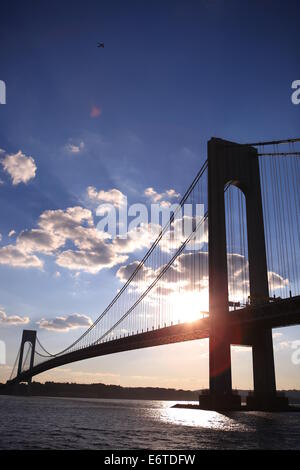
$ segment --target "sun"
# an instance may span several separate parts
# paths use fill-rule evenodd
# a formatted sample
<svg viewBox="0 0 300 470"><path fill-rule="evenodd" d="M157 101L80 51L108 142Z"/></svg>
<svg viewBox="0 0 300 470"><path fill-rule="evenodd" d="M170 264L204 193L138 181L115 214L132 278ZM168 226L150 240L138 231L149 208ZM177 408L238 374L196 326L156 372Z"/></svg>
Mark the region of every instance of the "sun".
<svg viewBox="0 0 300 470"><path fill-rule="evenodd" d="M208 312L208 289L204 289L200 291L189 291L172 293L167 300L170 302L172 311L174 318L174 323L179 321L180 323L191 322L207 316Z"/></svg>

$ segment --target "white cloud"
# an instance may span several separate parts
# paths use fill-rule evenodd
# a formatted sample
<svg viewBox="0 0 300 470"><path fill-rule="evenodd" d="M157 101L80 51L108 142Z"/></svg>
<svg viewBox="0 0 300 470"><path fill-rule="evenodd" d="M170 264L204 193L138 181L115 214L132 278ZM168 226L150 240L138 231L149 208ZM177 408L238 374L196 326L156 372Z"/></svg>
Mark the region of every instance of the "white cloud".
<svg viewBox="0 0 300 470"><path fill-rule="evenodd" d="M69 153L76 154L80 153L85 147L85 145L83 141L82 141L77 145L70 143L68 143L65 147L65 148Z"/></svg>
<svg viewBox="0 0 300 470"><path fill-rule="evenodd" d="M273 332L272 337L274 338L272 339L276 339L279 338L283 336L283 333L277 332Z"/></svg>
<svg viewBox="0 0 300 470"><path fill-rule="evenodd" d="M16 235L16 231L14 230L10 230L8 234L8 237L14 237L12 236Z"/></svg>
<svg viewBox="0 0 300 470"><path fill-rule="evenodd" d="M94 187L90 185L87 189L87 194L89 199L96 202L101 203L108 203L114 205L115 207L119 207L123 205L125 202L125 196L122 192L117 189L114 188L107 191L103 190L96 191L98 190Z"/></svg>
<svg viewBox="0 0 300 470"><path fill-rule="evenodd" d="M90 210L76 205L63 210L47 210L40 215L37 223L38 227L30 230L22 231L16 240L15 245L11 244L0 248L0 264L26 268L31 267L43 267L43 262L35 254L41 254L55 256L57 265L72 270L96 273L105 268L109 268L126 261L128 257L125 253L122 246L118 247L112 244L108 234L99 231L95 228L92 214ZM72 245L64 249L67 242ZM134 248L128 245L127 251Z"/></svg>
<svg viewBox="0 0 300 470"><path fill-rule="evenodd" d="M96 229L91 210L79 206L75 206L64 209L46 210L40 215L35 228L23 231L17 236L15 244L10 244L0 247L0 264L23 268L43 268L44 262L39 255L53 256L58 266L72 271L96 274L103 269L120 265L126 262L130 254L142 249L150 248L160 228L151 224L142 224L137 228L128 231L127 238L118 237L112 240L109 234ZM203 249L179 256L160 282L163 294L175 292L179 286L191 292L190 281L190 265L201 267L202 277L194 287L207 290L208 281L207 254ZM228 263L232 281L229 287L231 295L230 300L241 300L242 288L249 291L249 280L246 274L248 269L248 261L240 254L228 254ZM120 204L123 198L122 193L116 189L111 192L96 192L96 196ZM275 273L268 273L277 287L287 285L288 280ZM117 271L117 276L123 283L131 268L124 266ZM156 276L162 267L155 270L148 270L144 280L148 282ZM169 252L174 248L172 243L167 240L160 245L163 252ZM206 228L196 245L200 247L207 240L207 233ZM146 285L137 285L133 282L132 289L143 289ZM237 299L232 297L232 292L236 294ZM11 236L16 232L12 231L8 234ZM175 275L171 281L170 273ZM235 287L239 286L238 292Z"/></svg>
<svg viewBox="0 0 300 470"><path fill-rule="evenodd" d="M27 183L35 177L37 168L34 160L31 156L27 156L20 151L15 154L6 155L2 160L1 163L4 169L10 176L12 180L13 185L17 185L21 183Z"/></svg>
<svg viewBox="0 0 300 470"><path fill-rule="evenodd" d="M37 252L42 253L50 254L52 253L65 242L65 239L50 232L48 232L42 229L31 229L33 230L25 231L21 232L17 239L17 246L22 252L27 253Z"/></svg>
<svg viewBox="0 0 300 470"><path fill-rule="evenodd" d="M122 283L125 283L131 276L137 268L139 266L140 262L139 261L135 261L120 267L117 272L116 275ZM151 280L152 281L153 281L155 277L154 278L155 274L152 269L147 267L144 265L142 265L139 270L139 277L143 279L143 283L147 281L149 285ZM133 286L136 285L134 279L133 281Z"/></svg>
<svg viewBox="0 0 300 470"><path fill-rule="evenodd" d="M43 268L43 261L39 259L36 255L32 255L24 252L16 246L12 245L7 245L7 246L0 248L0 265L8 265L13 267L32 268Z"/></svg>
<svg viewBox="0 0 300 470"><path fill-rule="evenodd" d="M186 252L178 256L177 258L162 277L157 285L159 289L159 295L163 298L167 299L168 297L179 293L183 294L202 293L204 298L208 297L208 251L196 251L194 252ZM227 254L231 281L229 284L229 299L233 301L246 301L245 294L249 289L248 262L242 255L235 253ZM164 267L164 264L155 269L145 266L141 267L139 273L131 282L131 288L136 292L144 292L147 287L155 280ZM127 281L138 265L140 261L134 261L126 265L120 267L116 273L117 278L123 283ZM158 290L154 289L148 296L148 301L150 302L157 297ZM280 278L285 286L285 280L278 275L276 275L279 286ZM283 335L279 333L274 333L274 338L278 338ZM193 276L194 271L199 275Z"/></svg>
<svg viewBox="0 0 300 470"><path fill-rule="evenodd" d="M118 238L111 240L108 234L99 231L94 227L85 227L81 226L73 227L72 231L65 235L74 242L76 249L70 249L62 251L57 255L56 262L59 266L69 269L83 271L91 273L96 273L105 268L109 268L125 262L128 258L128 254L144 248L149 248L154 240L155 236L147 224L142 224L139 228L129 231L126 238Z"/></svg>
<svg viewBox="0 0 300 470"><path fill-rule="evenodd" d="M133 229L126 233L126 238L116 237L112 242L112 243L116 251L120 253L130 253L146 248L150 248L150 247L158 235L160 231L161 227L158 225L141 223L140 226Z"/></svg>
<svg viewBox="0 0 300 470"><path fill-rule="evenodd" d="M67 250L62 252L57 256L56 261L57 265L72 270L81 270L89 273L96 274L101 270L105 268L110 268L118 264L120 264L126 261L128 257L119 255L113 251L110 246L103 243L102 246L102 250L99 250L98 252L86 250Z"/></svg>
<svg viewBox="0 0 300 470"><path fill-rule="evenodd" d="M28 324L30 320L29 317L23 317L16 315L7 315L5 311L1 308L0 309L0 324L3 325L9 325L14 326Z"/></svg>
<svg viewBox="0 0 300 470"><path fill-rule="evenodd" d="M91 318L82 314L75 313L67 315L61 316L56 316L55 318L47 320L43 318L37 322L40 328L52 331L67 332L70 330L89 327L93 322L92 322Z"/></svg>
<svg viewBox="0 0 300 470"><path fill-rule="evenodd" d="M280 275L274 272L270 272L272 271L268 272L268 280L273 289L278 289L288 285L289 284L289 280L284 278Z"/></svg>
<svg viewBox="0 0 300 470"><path fill-rule="evenodd" d="M21 232L17 239L16 244L22 251L27 253L38 252L48 254L55 254L59 248L63 247L68 239L80 246L84 239L92 238L97 235L98 238L102 235L98 232L94 233L95 229L91 227L93 224L93 219L91 211L80 206L68 207L65 211L61 210L48 210L42 213L38 220L38 228ZM90 234L93 230L93 236Z"/></svg>
<svg viewBox="0 0 300 470"><path fill-rule="evenodd" d="M152 187L147 187L144 192L145 196L149 198L153 203L158 203L162 206L165 207L169 207L171 204L170 200L178 199L180 196L179 192L178 194L174 189L169 189L164 192L160 193L159 193Z"/></svg>
<svg viewBox="0 0 300 470"><path fill-rule="evenodd" d="M179 255L172 265L168 269L161 279L160 284L162 287L161 294L166 296L180 288L185 288L185 290L190 290L202 288L208 289L208 252L195 252L193 253L184 253ZM138 277L140 281L133 280L132 286L142 291L154 280L164 267L164 265L162 265L156 269L150 267L142 266L141 273ZM125 283L139 263L139 261L135 261L125 266L120 267L116 274L119 279ZM202 276L197 279L191 279L191 266L193 266L200 272L200 265L201 267Z"/></svg>
<svg viewBox="0 0 300 470"><path fill-rule="evenodd" d="M79 206L73 206L75 207L70 207L65 210L57 209L59 210L48 210L42 213L39 219L38 224L42 229L65 234L66 236L78 225L86 221L89 226L93 226L93 219L92 214L90 210Z"/></svg>

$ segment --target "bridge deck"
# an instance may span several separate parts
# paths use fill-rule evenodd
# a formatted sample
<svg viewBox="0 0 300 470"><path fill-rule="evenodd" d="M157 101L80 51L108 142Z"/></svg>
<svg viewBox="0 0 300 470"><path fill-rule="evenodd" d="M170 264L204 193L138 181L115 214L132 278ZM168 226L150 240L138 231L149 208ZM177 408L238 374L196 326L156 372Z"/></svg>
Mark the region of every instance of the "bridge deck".
<svg viewBox="0 0 300 470"><path fill-rule="evenodd" d="M59 356L50 359L33 367L31 370L25 371L19 376L7 383L11 384L26 381L36 375L51 369L70 363L90 358L126 351L180 342L205 338L209 337L210 327L210 319L207 317L190 323L184 323L170 326L155 330L117 339L91 346ZM228 321L231 327L232 335L231 344L250 344L249 339L255 331L256 327L271 328L285 327L300 324L300 296L276 301L259 306L251 307L251 306L228 313Z"/></svg>

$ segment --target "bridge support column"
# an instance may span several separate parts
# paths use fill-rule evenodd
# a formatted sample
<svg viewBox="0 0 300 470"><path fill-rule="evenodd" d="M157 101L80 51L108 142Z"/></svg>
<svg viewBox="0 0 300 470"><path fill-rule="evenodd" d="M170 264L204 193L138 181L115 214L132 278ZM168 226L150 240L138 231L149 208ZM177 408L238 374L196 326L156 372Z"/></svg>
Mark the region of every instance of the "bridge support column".
<svg viewBox="0 0 300 470"><path fill-rule="evenodd" d="M29 369L32 369L34 364L35 345L36 343L36 331L34 330L23 330L22 338L21 343L20 349L20 353L18 365L18 370L17 377L19 377L22 371L23 360L25 343L29 342L31 345L30 360L30 364ZM28 380L28 384L30 385L32 380L30 377Z"/></svg>
<svg viewBox="0 0 300 470"><path fill-rule="evenodd" d="M269 410L284 409L288 407L288 399L283 396L278 396L276 392L276 387L274 367L273 342L272 339L272 330L268 329L262 329L253 333L252 338L253 373L254 383L254 394L250 394L247 398L247 404L249 408L254 409Z"/></svg>
<svg viewBox="0 0 300 470"><path fill-rule="evenodd" d="M240 406L240 398L232 393L230 343L231 333L227 325L229 316L226 233L224 189L228 183L233 184L243 191L246 201L249 273L251 304L268 302L269 296L262 204L258 155L255 148L241 145L219 139L213 138L208 143L208 209L209 215L208 222L209 244L209 297L210 327L209 366L210 388L209 394L205 396L200 396L200 407L219 409L233 409ZM254 378L254 396L248 400L259 408L264 406L268 400L275 401L276 392L272 337L272 330L254 331L252 338Z"/></svg>

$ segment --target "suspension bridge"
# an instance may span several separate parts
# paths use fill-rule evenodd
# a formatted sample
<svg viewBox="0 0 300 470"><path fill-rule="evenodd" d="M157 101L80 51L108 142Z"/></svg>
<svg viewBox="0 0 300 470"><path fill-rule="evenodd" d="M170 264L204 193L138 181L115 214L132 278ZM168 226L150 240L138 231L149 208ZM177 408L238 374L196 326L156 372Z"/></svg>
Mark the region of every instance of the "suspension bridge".
<svg viewBox="0 0 300 470"><path fill-rule="evenodd" d="M212 138L208 143L206 160L171 217L141 261L131 263L119 269L124 284L110 303L92 325L73 343L61 351L51 354L42 343L34 330L24 330L19 351L8 384L15 385L21 382L31 382L33 376L62 365L89 358L136 349L209 337L209 392L200 396L200 407L215 409L232 409L240 407L240 399L232 390L230 345L244 345L252 347L254 391L246 401L251 408L264 409L286 406L285 398L277 395L276 388L272 334L272 328L300 325L300 222L299 218L300 196L300 138L242 144ZM191 222L189 231L178 229L188 218ZM196 210L200 203L204 208L201 218ZM187 205L190 209L188 215L183 211Z"/></svg>

